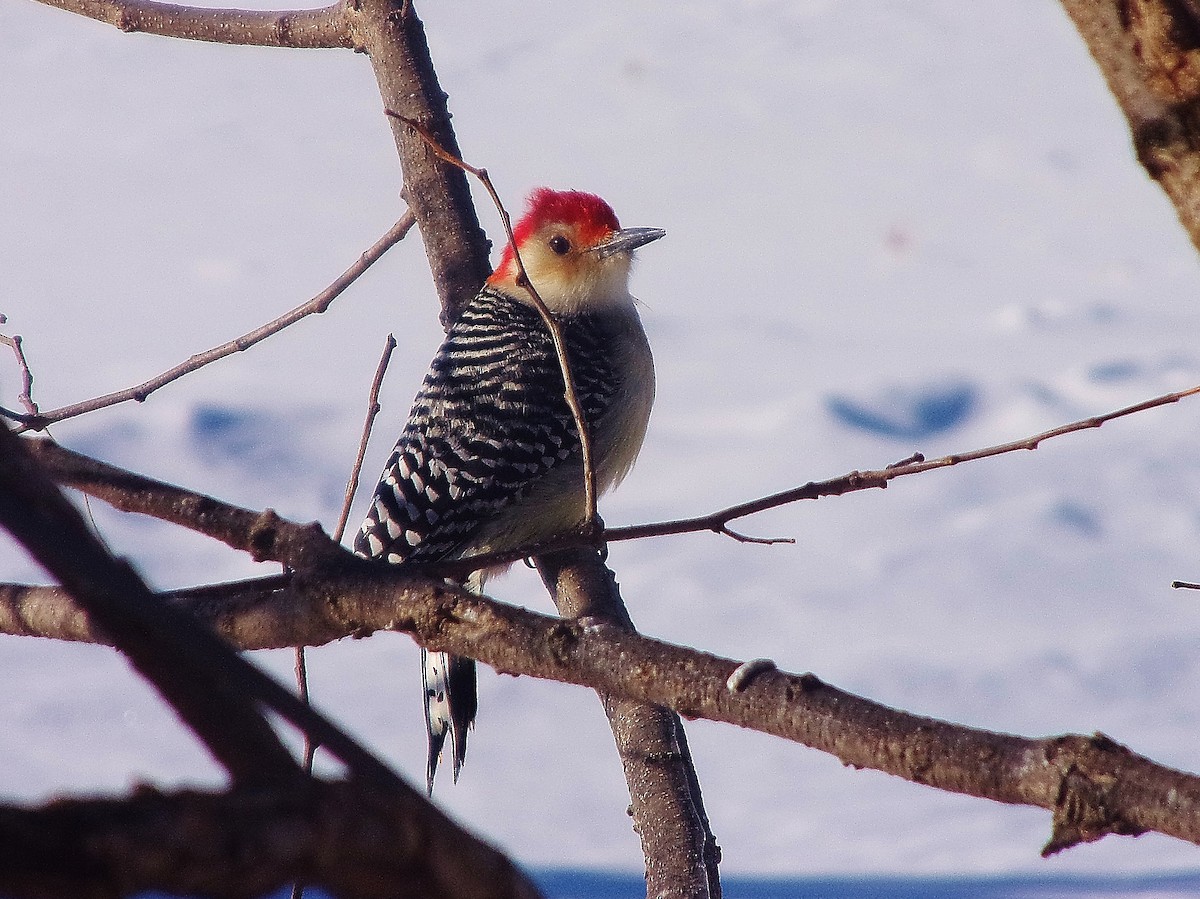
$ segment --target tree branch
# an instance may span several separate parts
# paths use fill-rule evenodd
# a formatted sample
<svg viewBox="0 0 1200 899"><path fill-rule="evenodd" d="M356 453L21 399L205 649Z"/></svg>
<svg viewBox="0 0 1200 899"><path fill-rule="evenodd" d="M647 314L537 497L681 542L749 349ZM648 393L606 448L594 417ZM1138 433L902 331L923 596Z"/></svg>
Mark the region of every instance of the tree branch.
<svg viewBox="0 0 1200 899"><path fill-rule="evenodd" d="M600 691L599 696L610 723L630 793L630 816L641 840L646 864L646 894L651 897L695 897L699 899L720 899L719 852L705 814L699 786L678 716L669 710ZM636 632L611 572L592 549L578 549L543 555L536 560L540 574L563 618L584 619L590 624L601 622L631 633Z"/></svg>
<svg viewBox="0 0 1200 899"><path fill-rule="evenodd" d="M223 795L190 791L166 794L144 786L122 799L60 800L37 810L0 806L0 893L11 899L44 899L70 896L76 899L107 899L147 892L234 898L265 895L299 876L343 899L394 899L397 895L438 899L533 899L541 893L506 857L469 834L418 795L402 797L357 783L309 781L283 788L233 789Z"/></svg>
<svg viewBox="0 0 1200 899"><path fill-rule="evenodd" d="M886 487L890 480L1022 450L1036 450L1043 441L1075 432L1098 428L1109 421L1173 403L1200 393L1199 385L1187 389L1149 399L1111 412L1056 427L1032 436L1006 443L927 460L919 453L903 462L879 470L855 471L826 481L814 482L697 517L635 526L606 529L603 536L608 542L704 531L726 532L728 523L737 519L802 500L841 495L861 490Z"/></svg>
<svg viewBox="0 0 1200 899"><path fill-rule="evenodd" d="M441 322L447 330L484 282L490 271L488 260L489 241L478 223L464 172L439 160L420 137L397 120L389 119L403 174L406 197L416 217L442 307ZM446 103L447 94L440 88L421 23L410 0L356 0L354 20L356 39L371 59L385 110L391 109L427 128L441 146L460 156Z"/></svg>
<svg viewBox="0 0 1200 899"><path fill-rule="evenodd" d="M21 335L16 335L9 337L0 333L0 342L9 346L13 352L21 378L22 386L18 399L28 416L36 416L39 412L38 407L32 396L32 390L34 378L23 351ZM6 318L0 313L0 324L5 324Z"/></svg>
<svg viewBox="0 0 1200 899"><path fill-rule="evenodd" d="M1174 205L1181 223L1196 247L1200 249L1200 111L1200 58L1196 53L1198 29L1193 5L1167 0L1062 0L1064 7L1083 38L1128 121L1137 157L1150 176L1156 180Z"/></svg>
<svg viewBox="0 0 1200 899"><path fill-rule="evenodd" d="M397 344L393 335L389 333L369 391L368 405L357 453L348 480L338 521L332 538L333 542L340 544L344 535L374 421L380 409L379 394L392 354ZM300 699L306 705L311 704L305 652L305 645L295 646L294 659L294 672ZM312 774L315 755L318 745L306 735L303 756L303 768L308 775ZM292 899L299 899L303 894L303 885L298 882L293 886Z"/></svg>
<svg viewBox="0 0 1200 899"><path fill-rule="evenodd" d="M406 632L431 649L469 655L504 673L532 676L586 686L604 694L779 736L836 756L846 765L871 768L943 790L1051 810L1055 818L1046 853L1109 834L1131 834L1152 830L1200 844L1200 777L1157 765L1100 735L1032 739L971 728L893 709L827 685L811 674L790 674L759 663L731 687L730 676L743 667L738 661L658 641L590 617L569 621L505 605L391 566L364 564L359 570L327 576L294 576L285 589L194 601L177 600L244 650L317 644L348 635L360 637L382 629ZM52 588L9 587L0 592L0 631L75 639L94 637L95 626L51 607L66 600Z"/></svg>
<svg viewBox="0 0 1200 899"><path fill-rule="evenodd" d="M209 496L127 471L72 451L50 440L27 438L21 442L55 480L100 499L123 511L149 515L190 529L221 541L235 549L249 553L256 561L274 561L295 569L310 569L326 565L352 564L356 559L349 551L331 542L319 524L300 525L280 518L270 509L259 512L231 505Z"/></svg>
<svg viewBox="0 0 1200 899"><path fill-rule="evenodd" d="M163 36L220 43L295 48L354 48L347 15L351 4L340 2L320 10L257 11L195 7L144 0L38 0L47 5L106 23L126 32L141 32Z"/></svg>
<svg viewBox="0 0 1200 899"><path fill-rule="evenodd" d="M358 486L362 466L375 419L381 409L379 401L380 390L393 352L397 345L394 335L389 333L369 391L368 407L365 417L358 450L348 479L342 507L332 539L340 544L345 532L354 497Z"/></svg>
<svg viewBox="0 0 1200 899"><path fill-rule="evenodd" d="M10 530L38 561L60 580L75 600L113 640L140 673L165 697L235 781L249 785L297 780L300 770L241 686L257 672L210 633L196 627L193 620L157 602L130 566L112 558L90 531L79 513L28 456L18 438L0 425L0 525Z"/></svg>

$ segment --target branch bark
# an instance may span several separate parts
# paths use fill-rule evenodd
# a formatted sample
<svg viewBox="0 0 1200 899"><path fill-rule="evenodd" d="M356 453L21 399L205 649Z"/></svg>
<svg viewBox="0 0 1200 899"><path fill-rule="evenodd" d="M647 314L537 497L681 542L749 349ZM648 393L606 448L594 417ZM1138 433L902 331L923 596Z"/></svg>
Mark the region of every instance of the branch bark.
<svg viewBox="0 0 1200 899"><path fill-rule="evenodd" d="M1062 0L1063 5L1088 47L1129 124L1137 157L1150 176L1157 181L1174 205L1180 220L1195 246L1200 250L1200 27L1193 4L1167 0Z"/></svg>
<svg viewBox="0 0 1200 899"><path fill-rule="evenodd" d="M149 590L128 564L114 559L88 529L82 517L27 454L20 439L0 425L0 524L11 532L46 569L59 579L75 600L98 623L142 675L166 698L236 783L257 784L296 781L300 770L242 687L253 669L230 649L175 610L157 603Z"/></svg>
<svg viewBox="0 0 1200 899"><path fill-rule="evenodd" d="M705 814L699 787L678 716L670 710L598 691L612 730L630 793L632 823L642 842L648 896L720 899L719 850ZM539 571L562 617L599 622L633 633L635 629L617 588L614 576L592 549L576 549L545 555L536 559Z"/></svg>
<svg viewBox="0 0 1200 899"><path fill-rule="evenodd" d="M357 560L349 551L333 543L318 523L301 525L281 519L271 510L256 511L231 505L206 495L140 475L74 452L48 439L24 439L22 443L56 481L98 498L123 511L145 514L197 531L250 554L257 561L274 561L295 569L311 569L326 565L352 564Z"/></svg>
<svg viewBox="0 0 1200 899"><path fill-rule="evenodd" d="M220 43L293 48L354 48L347 16L349 3L338 3L321 9L276 11L259 11L194 7L151 0L38 0L45 4L106 23L126 32L138 32L185 39Z"/></svg>
<svg viewBox="0 0 1200 899"><path fill-rule="evenodd" d="M433 899L535 899L538 889L500 853L468 834L416 794L403 798L355 783L308 781L285 788L233 789L221 795L189 791L166 794L144 787L124 799L60 800L37 810L0 806L0 893L11 899L107 899L149 891L239 899L267 894L299 876L343 899L393 899L397 896L418 896Z"/></svg>
<svg viewBox="0 0 1200 899"><path fill-rule="evenodd" d="M490 245L473 208L464 172L439 160L422 138L393 117L388 119L400 159L407 199L417 220L442 308L441 321L447 329L490 274L488 253ZM409 0L358 0L354 19L357 41L371 59L384 107L426 127L442 147L460 157L446 102L448 95L441 89L432 62L422 24Z"/></svg>

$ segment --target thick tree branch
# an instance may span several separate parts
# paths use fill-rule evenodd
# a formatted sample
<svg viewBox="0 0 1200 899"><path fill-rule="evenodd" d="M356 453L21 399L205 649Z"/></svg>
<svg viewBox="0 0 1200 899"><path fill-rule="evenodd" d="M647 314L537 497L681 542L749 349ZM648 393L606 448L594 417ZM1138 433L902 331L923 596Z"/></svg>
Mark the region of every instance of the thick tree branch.
<svg viewBox="0 0 1200 899"><path fill-rule="evenodd" d="M412 212L408 212L331 284L311 299L272 321L248 333L211 349L194 355L184 362L137 386L42 413L9 416L22 424L20 431L41 430L53 423L128 401L144 402L154 391L221 358L243 351L310 315L324 313L338 296L411 230L415 222Z"/></svg>
<svg viewBox="0 0 1200 899"><path fill-rule="evenodd" d="M1200 32L1193 5L1167 0L1063 0L1063 5L1087 45L1129 124L1137 157L1151 177L1156 179L1174 206L1194 245L1200 250Z"/></svg>
<svg viewBox="0 0 1200 899"><path fill-rule="evenodd" d="M236 782L248 784L295 781L299 776L299 768L241 687L255 670L193 620L157 602L129 564L114 560L88 529L82 517L24 451L23 442L0 425L0 524L14 534L38 561L60 580L75 600L99 624L143 676L161 692Z"/></svg>
<svg viewBox="0 0 1200 899"><path fill-rule="evenodd" d="M144 0L38 0L48 5L107 23L125 32L141 32L163 36L220 43L293 48L350 48L354 45L347 15L351 4L342 2L321 9L276 11L254 11L235 9L215 9Z"/></svg>
<svg viewBox="0 0 1200 899"><path fill-rule="evenodd" d="M681 746L683 727L677 715L669 710L600 691L599 696L608 717L631 794L630 814L642 844L646 867L646 896L706 899L720 899L719 850L709 828L691 758ZM630 632L636 631L611 573L594 550L581 548L538 557L539 571L562 617L609 625Z"/></svg>
<svg viewBox="0 0 1200 899"><path fill-rule="evenodd" d="M479 225L464 172L439 160L420 136L394 118L389 120L401 163L406 197L416 217L442 307L441 321L447 329L485 281L490 271L488 260L489 241ZM444 94L437 80L422 25L410 0L358 0L353 18L358 42L371 58L384 107L422 124L448 151L460 156Z"/></svg>
<svg viewBox="0 0 1200 899"><path fill-rule="evenodd" d="M0 807L0 893L11 899L105 899L147 892L238 898L266 895L299 876L343 899L393 899L399 895L435 899L532 899L540 894L535 886L500 853L470 835L415 793L403 797L351 782L308 781L282 788L236 789L219 795L189 791L167 794L143 787L123 799L61 800L39 809Z"/></svg>
<svg viewBox="0 0 1200 899"><path fill-rule="evenodd" d="M499 671L573 683L609 695L776 735L834 755L847 765L884 771L935 788L1008 803L1038 806L1054 812L1054 828L1047 853L1110 833L1129 834L1153 830L1200 845L1200 777L1160 766L1099 735L1031 739L970 728L900 711L834 688L810 674L789 674L761 664L731 690L729 680L740 662L654 640L590 617L570 622L508 606L390 566L365 564L362 570L323 577L294 577L284 590L184 603L232 642L246 649L321 643L345 635L364 636L381 628L407 632L428 648L473 656ZM63 601L52 588L9 588L0 595L0 630L47 635L67 639L91 638L96 628L61 611L30 609Z"/></svg>
<svg viewBox="0 0 1200 899"><path fill-rule="evenodd" d="M394 773L325 718L231 650L208 630L195 627L195 619L157 600L127 563L115 561L24 448L35 441L23 440L0 427L0 524L12 532L49 571L59 578L70 595L91 617L94 629L105 634L162 693L238 781L257 781L299 778L299 770L258 711L255 703L270 709L332 752L355 776L392 790L411 790ZM325 549L312 552L330 570L339 570L347 563L365 565L324 537ZM289 524L285 531L312 534L312 530ZM264 513L259 519L277 519Z"/></svg>

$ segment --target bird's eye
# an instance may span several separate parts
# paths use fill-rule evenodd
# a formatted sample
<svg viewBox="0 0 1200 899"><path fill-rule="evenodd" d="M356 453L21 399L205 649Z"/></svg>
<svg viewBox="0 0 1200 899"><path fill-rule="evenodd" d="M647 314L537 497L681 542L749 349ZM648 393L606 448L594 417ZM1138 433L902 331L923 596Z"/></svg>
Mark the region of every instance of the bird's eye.
<svg viewBox="0 0 1200 899"><path fill-rule="evenodd" d="M571 247L568 239L561 235L556 235L549 240L549 246L552 251L560 256L568 253Z"/></svg>

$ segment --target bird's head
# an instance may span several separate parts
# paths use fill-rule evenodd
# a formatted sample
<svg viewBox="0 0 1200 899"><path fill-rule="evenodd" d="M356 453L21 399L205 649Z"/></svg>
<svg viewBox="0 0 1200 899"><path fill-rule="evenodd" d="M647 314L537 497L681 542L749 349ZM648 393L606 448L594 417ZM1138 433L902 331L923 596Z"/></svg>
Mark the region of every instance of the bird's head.
<svg viewBox="0 0 1200 899"><path fill-rule="evenodd" d="M628 284L633 250L665 235L664 230L649 228L621 228L612 208L597 195L576 191L556 191L541 187L530 195L528 209L514 228L514 236L525 270L538 293L552 312L568 314L631 302ZM518 284L518 270L511 246L506 246L500 263L488 280L488 284L518 298L526 293Z"/></svg>

